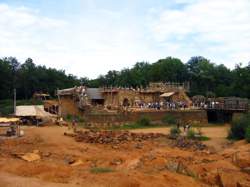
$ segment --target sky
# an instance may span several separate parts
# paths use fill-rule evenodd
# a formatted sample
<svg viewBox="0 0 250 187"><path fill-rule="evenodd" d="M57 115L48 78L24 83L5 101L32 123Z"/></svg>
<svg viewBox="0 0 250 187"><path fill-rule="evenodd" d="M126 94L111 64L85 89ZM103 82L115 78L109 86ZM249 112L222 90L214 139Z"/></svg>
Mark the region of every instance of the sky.
<svg viewBox="0 0 250 187"><path fill-rule="evenodd" d="M241 63L246 66L250 60L250 0L150 0L127 0L123 1L111 0L14 0L0 0L0 57L13 56L23 63L29 56L37 64L64 70L69 74L73 74L82 77L97 78L100 74L104 74L111 70L119 70L133 66L137 62L145 61L152 63L169 56L179 58L185 63L193 56L203 56L217 64L223 64L230 68L234 68L235 64Z"/></svg>

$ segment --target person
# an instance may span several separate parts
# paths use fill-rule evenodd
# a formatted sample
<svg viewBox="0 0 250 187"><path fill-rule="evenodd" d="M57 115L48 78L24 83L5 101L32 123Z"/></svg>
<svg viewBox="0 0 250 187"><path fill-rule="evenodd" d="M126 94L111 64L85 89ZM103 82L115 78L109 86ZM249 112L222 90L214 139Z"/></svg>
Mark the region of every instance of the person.
<svg viewBox="0 0 250 187"><path fill-rule="evenodd" d="M186 125L184 123L183 128L185 134L186 131Z"/></svg>
<svg viewBox="0 0 250 187"><path fill-rule="evenodd" d="M75 118L72 120L72 127L74 132L76 132L77 122Z"/></svg>
<svg viewBox="0 0 250 187"><path fill-rule="evenodd" d="M177 126L178 130L180 128L180 124L178 120L177 122Z"/></svg>

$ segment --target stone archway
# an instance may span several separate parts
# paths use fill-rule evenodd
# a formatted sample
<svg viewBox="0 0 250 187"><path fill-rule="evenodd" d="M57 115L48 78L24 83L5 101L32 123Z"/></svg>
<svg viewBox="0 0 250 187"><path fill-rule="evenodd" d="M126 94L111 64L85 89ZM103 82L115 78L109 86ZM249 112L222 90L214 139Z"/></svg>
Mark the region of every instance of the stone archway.
<svg viewBox="0 0 250 187"><path fill-rule="evenodd" d="M123 102L123 106L126 107L130 106L130 104L128 98L124 98Z"/></svg>

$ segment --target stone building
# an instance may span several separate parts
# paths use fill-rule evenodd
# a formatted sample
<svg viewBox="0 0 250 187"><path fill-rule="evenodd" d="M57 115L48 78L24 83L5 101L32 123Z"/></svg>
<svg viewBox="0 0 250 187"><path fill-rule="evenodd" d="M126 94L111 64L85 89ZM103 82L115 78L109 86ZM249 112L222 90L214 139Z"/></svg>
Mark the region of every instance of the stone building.
<svg viewBox="0 0 250 187"><path fill-rule="evenodd" d="M156 103L165 102L180 102L185 103L188 107L191 103L191 101L187 95L188 88L185 84L161 83L150 83L148 87L144 88L136 88L138 89L130 88L120 88L116 87L108 88L88 88L84 86L76 87L57 91L59 106L59 110L62 115L70 114L75 115L82 114L82 113L96 109L105 109L118 110L124 107L129 107L134 108L138 107L142 104Z"/></svg>
<svg viewBox="0 0 250 187"><path fill-rule="evenodd" d="M102 89L102 95L104 99L104 105L117 106L115 107L122 106L127 106L134 107L138 106L139 103L152 103L168 101L171 102L185 102L187 105L191 105L191 101L187 95L187 93L186 95L187 90L184 85L185 84L174 84L154 83L150 83L148 87L146 88L131 89L127 88L106 88Z"/></svg>

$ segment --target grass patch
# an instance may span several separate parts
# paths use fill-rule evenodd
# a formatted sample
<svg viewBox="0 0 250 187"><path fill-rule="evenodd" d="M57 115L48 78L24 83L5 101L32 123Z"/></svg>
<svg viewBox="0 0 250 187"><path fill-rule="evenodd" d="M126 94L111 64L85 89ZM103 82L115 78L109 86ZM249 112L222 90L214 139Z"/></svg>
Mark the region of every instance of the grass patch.
<svg viewBox="0 0 250 187"><path fill-rule="evenodd" d="M154 128L160 127L164 127L165 126L153 124L147 125L146 126L141 124L135 123L127 123L129 124L125 124L121 126L113 126L108 129L113 130L124 130L139 129Z"/></svg>
<svg viewBox="0 0 250 187"><path fill-rule="evenodd" d="M115 171L111 168L98 167L94 167L92 168L91 168L90 172L96 174L103 173L107 173Z"/></svg>
<svg viewBox="0 0 250 187"><path fill-rule="evenodd" d="M145 126L150 126L151 124L151 119L149 117L145 116L141 116L136 122L138 125Z"/></svg>
<svg viewBox="0 0 250 187"><path fill-rule="evenodd" d="M163 117L162 122L170 125L172 125L177 124L177 120L174 116L170 114L167 114Z"/></svg>
<svg viewBox="0 0 250 187"><path fill-rule="evenodd" d="M65 119L67 122L71 122L75 119L77 123L81 123L84 124L85 123L85 119L81 116L68 114L67 115Z"/></svg>
<svg viewBox="0 0 250 187"><path fill-rule="evenodd" d="M203 141L207 141L211 139L212 138L210 138L206 136L202 136L198 138L200 139L198 140Z"/></svg>

